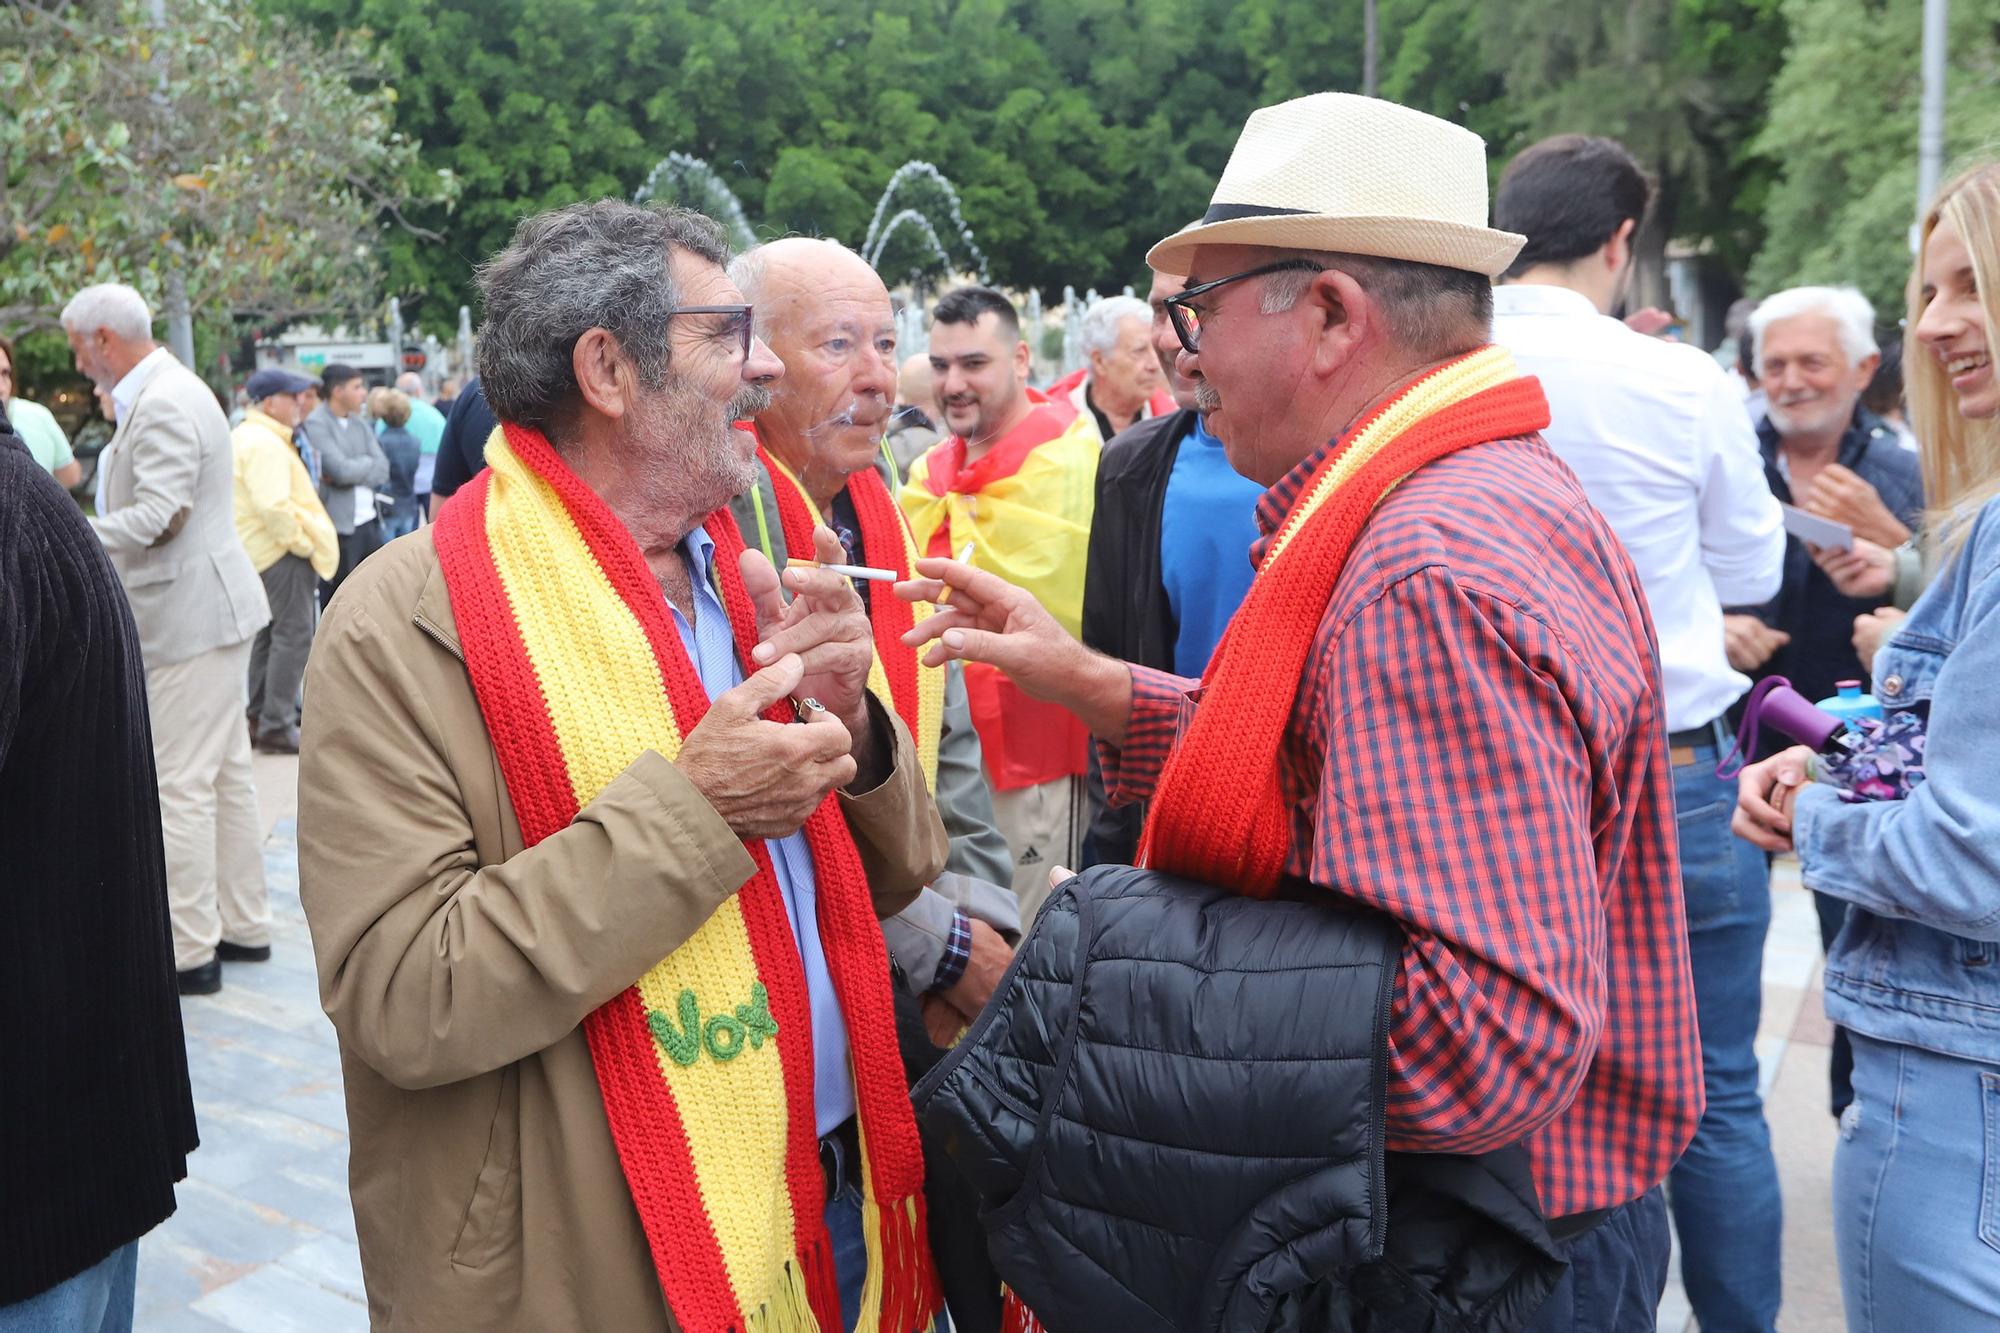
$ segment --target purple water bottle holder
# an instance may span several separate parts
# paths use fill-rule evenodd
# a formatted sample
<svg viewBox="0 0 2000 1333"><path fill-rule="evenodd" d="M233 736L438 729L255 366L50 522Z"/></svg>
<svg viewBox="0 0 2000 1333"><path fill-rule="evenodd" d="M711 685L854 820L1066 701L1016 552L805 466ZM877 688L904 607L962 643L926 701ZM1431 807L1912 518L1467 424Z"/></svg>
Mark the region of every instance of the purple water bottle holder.
<svg viewBox="0 0 2000 1333"><path fill-rule="evenodd" d="M1818 752L1824 752L1829 742L1847 728L1844 720L1800 696L1785 677L1771 676L1759 681L1746 700L1742 722L1730 754L1717 764L1716 775L1724 779L1736 776L1756 752L1761 728L1765 724L1775 731Z"/></svg>

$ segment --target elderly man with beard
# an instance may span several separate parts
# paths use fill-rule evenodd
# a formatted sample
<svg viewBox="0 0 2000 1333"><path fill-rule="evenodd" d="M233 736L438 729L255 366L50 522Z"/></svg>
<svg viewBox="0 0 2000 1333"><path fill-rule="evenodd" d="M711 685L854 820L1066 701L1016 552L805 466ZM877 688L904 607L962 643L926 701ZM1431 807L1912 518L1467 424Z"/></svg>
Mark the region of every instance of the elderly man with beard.
<svg viewBox="0 0 2000 1333"><path fill-rule="evenodd" d="M1911 564L1912 534L1925 502L1918 456L1901 446L1893 430L1860 402L1879 362L1874 309L1853 288L1803 287L1780 292L1764 300L1750 317L1749 332L1759 382L1768 396L1767 419L1758 427L1766 480L1777 499L1850 526L1860 544L1902 552ZM1838 558L1787 536L1782 587L1776 598L1760 607L1739 607L1723 617L1730 664L1754 677L1783 676L1809 700L1834 695L1841 680L1868 680L1852 638L1857 618L1875 610L1883 598L1848 595L1821 562ZM1851 1102L1851 1048L1844 1031L1836 1030L1830 1069L1830 1111L1837 1118ZM1815 893L1823 945L1830 948L1846 917L1843 900Z"/></svg>
<svg viewBox="0 0 2000 1333"><path fill-rule="evenodd" d="M845 580L825 570L777 570L743 544L725 506L755 475L754 440L731 423L765 409L783 367L752 334L752 312L726 277L719 231L700 215L599 200L530 218L480 274L487 318L479 340L481 384L501 423L478 475L425 528L358 569L322 624L310 666L300 781L300 883L319 961L322 1001L339 1035L351 1131L352 1194L372 1318L378 1326L719 1330L803 1324L902 1333L928 1325L937 1287L918 1220L923 1164L895 1046L888 967L876 916L898 912L942 867L946 843L910 732L865 686L874 655L864 609ZM836 561L839 542L822 529L815 550Z"/></svg>

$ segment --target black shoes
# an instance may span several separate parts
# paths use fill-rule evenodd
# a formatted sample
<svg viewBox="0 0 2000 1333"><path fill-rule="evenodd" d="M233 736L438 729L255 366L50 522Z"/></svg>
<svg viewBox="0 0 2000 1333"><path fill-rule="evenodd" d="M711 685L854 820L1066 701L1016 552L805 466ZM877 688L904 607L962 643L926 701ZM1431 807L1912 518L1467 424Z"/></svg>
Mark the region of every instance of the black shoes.
<svg viewBox="0 0 2000 1333"><path fill-rule="evenodd" d="M300 748L297 728L288 728L281 732L259 732L253 734L253 747L257 752L266 754L297 755Z"/></svg>
<svg viewBox="0 0 2000 1333"><path fill-rule="evenodd" d="M220 991L222 984L221 966L219 958L204 965L191 969L177 972L178 991L181 996L214 994Z"/></svg>
<svg viewBox="0 0 2000 1333"><path fill-rule="evenodd" d="M222 989L222 963L226 961L236 963L256 963L268 961L272 953L271 946L245 946L225 941L218 942L215 958L208 963L195 968L177 972L178 991L181 996L216 994Z"/></svg>

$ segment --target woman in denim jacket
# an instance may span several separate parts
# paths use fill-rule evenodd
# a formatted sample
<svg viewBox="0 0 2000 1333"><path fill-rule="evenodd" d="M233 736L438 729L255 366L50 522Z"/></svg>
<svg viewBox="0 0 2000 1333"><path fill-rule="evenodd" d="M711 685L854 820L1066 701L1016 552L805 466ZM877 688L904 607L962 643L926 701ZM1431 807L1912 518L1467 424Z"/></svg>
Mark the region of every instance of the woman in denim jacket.
<svg viewBox="0 0 2000 1333"><path fill-rule="evenodd" d="M1874 690L1886 709L1927 709L1926 781L1902 801L1850 804L1811 778L1811 751L1797 747L1743 771L1736 831L1769 851L1797 848L1805 882L1853 905L1827 960L1827 1016L1853 1033L1855 1101L1843 1118L1834 1174L1835 1233L1849 1327L1867 1333L1931 1333L2000 1326L2000 378L1991 360L2000 321L2000 164L1989 164L1953 181L1926 216L1912 294L1906 367L1932 508L1925 529L1941 572L1873 662Z"/></svg>

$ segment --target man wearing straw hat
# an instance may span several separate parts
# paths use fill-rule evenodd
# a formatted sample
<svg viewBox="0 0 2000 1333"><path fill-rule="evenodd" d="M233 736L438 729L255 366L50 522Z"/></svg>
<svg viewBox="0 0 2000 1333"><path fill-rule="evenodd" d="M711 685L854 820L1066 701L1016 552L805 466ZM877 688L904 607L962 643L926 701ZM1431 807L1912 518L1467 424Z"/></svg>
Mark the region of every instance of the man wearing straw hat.
<svg viewBox="0 0 2000 1333"><path fill-rule="evenodd" d="M1536 1329L1651 1330L1668 1263L1668 1225L1659 1187L1702 1112L1701 1067L1678 875L1656 648L1638 578L1617 539L1537 433L1549 420L1541 388L1490 342L1491 280L1511 263L1523 238L1487 229L1483 143L1464 129L1382 101L1322 93L1261 110L1248 121L1204 218L1153 248L1148 262L1190 282L1169 304L1199 407L1238 471L1270 488L1258 506L1257 579L1199 682L1097 656L1070 639L1030 597L993 576L946 560L925 560L904 595L951 601L911 633L933 660L976 659L1005 669L1025 692L1071 707L1098 737L1111 800L1151 800L1139 856L1148 866L1261 896L1306 885L1394 917L1407 937L1391 1006L1385 1113L1389 1149L1473 1154L1524 1141L1544 1214L1573 1267L1533 1325Z"/></svg>

